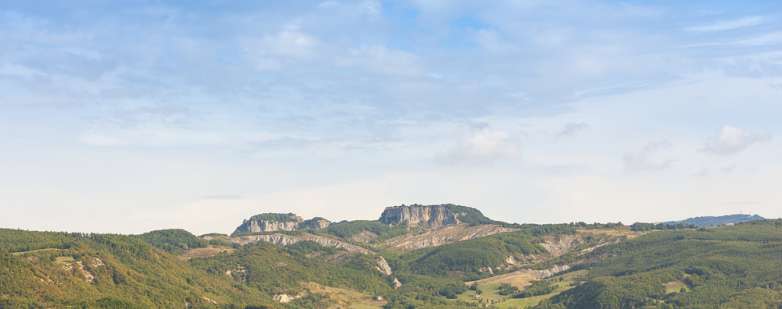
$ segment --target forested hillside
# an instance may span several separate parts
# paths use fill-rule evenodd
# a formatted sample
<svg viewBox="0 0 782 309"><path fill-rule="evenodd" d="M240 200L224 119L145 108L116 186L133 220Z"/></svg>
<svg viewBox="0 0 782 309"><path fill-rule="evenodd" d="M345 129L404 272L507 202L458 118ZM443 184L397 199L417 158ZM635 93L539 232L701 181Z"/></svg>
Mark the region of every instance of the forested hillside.
<svg viewBox="0 0 782 309"><path fill-rule="evenodd" d="M590 271L587 281L570 290L564 292L537 308L640 308L644 307L671 308L778 308L782 302L782 220L745 223L730 227L704 230L666 231L651 233L633 240L597 249L589 256L594 262L576 267Z"/></svg>
<svg viewBox="0 0 782 309"><path fill-rule="evenodd" d="M185 306L210 307L216 304L260 305L273 303L270 297L258 291L237 286L225 278L209 275L188 265L173 255L157 249L145 241L145 237L96 234L77 234L0 230L0 308L54 308L63 307L106 308L181 308Z"/></svg>
<svg viewBox="0 0 782 309"><path fill-rule="evenodd" d="M367 220L338 222L319 230L260 232L258 240L249 242L245 235L208 234L198 237L184 230L160 230L138 235L89 234L0 230L0 308L450 308L778 308L782 302L782 220L766 220L708 229L648 224L635 225L574 223L549 225L505 224L497 233L471 237L464 240L449 239L455 227L463 231L484 230L480 222L454 223L448 226L428 227L385 224ZM400 237L431 237L448 241L430 243L417 249L401 249L387 244ZM495 221L488 220L486 226L496 228ZM263 220L274 220L275 216L264 216Z"/></svg>

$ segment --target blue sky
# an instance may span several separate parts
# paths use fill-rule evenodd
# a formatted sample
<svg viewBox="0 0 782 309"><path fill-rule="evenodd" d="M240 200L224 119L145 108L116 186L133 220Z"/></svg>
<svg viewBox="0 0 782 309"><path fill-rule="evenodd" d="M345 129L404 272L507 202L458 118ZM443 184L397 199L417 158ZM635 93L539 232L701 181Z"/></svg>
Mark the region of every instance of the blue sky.
<svg viewBox="0 0 782 309"><path fill-rule="evenodd" d="M740 212L782 217L782 196L776 184L782 181L782 146L777 138L782 128L782 4L772 1L737 2L729 1L410 1L200 1L79 1L6 1L0 4L0 201L4 211L0 226L33 229L135 233L155 228L180 227L197 232L228 232L245 217L261 212L287 211L339 220L377 217L385 206L407 203L459 203L480 208L491 217L512 222L651 221Z"/></svg>

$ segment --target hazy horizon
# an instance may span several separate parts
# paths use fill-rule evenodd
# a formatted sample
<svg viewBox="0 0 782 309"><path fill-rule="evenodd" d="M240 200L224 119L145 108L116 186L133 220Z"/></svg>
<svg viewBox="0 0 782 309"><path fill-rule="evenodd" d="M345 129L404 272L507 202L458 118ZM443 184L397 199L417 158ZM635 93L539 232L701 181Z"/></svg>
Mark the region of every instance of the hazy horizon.
<svg viewBox="0 0 782 309"><path fill-rule="evenodd" d="M262 212L292 212L304 217L322 216L332 220L376 219L384 207L402 204L458 204L477 208L492 219L520 223L603 222L654 222L739 213L781 218L782 146L782 25L781 2L763 1L740 3L721 1L687 2L565 1L554 3L535 1L321 1L268 3L142 1L126 4L92 1L0 2L0 217L0 228L89 232L139 233L162 228L183 228L195 233L230 232L245 218Z"/></svg>
<svg viewBox="0 0 782 309"><path fill-rule="evenodd" d="M176 229L183 229L196 235L203 235L211 233L230 234L247 219L253 215L260 214L266 212L247 212L253 214L238 218L233 222L220 225L218 229L208 226L199 226L190 228L186 228L181 226L167 226L155 227L151 229L121 231L111 230L82 230L70 228L46 229L17 228L10 226L6 226L0 227L0 229L5 228L34 231L57 232L80 233L100 233L123 234L142 234L148 232L159 230ZM484 213L490 219L512 224L562 224L583 222L588 224L599 223L615 223L620 222L626 225L630 225L634 223L660 223L690 219L695 217L679 218L671 218L664 220L653 221L645 220L629 222L613 221L585 221L581 220L569 221L529 222L516 222L494 217L488 214ZM377 216L364 218L337 218L325 217L321 215L303 216L296 214L305 220L316 217L323 217L333 223L342 221L365 220L377 220L382 212L383 208L380 208ZM757 215L767 219L781 219L777 218L767 217L762 214L754 213L724 213L722 214L704 214L696 216L698 217L715 217L733 215ZM280 210L272 213L288 213L289 211Z"/></svg>

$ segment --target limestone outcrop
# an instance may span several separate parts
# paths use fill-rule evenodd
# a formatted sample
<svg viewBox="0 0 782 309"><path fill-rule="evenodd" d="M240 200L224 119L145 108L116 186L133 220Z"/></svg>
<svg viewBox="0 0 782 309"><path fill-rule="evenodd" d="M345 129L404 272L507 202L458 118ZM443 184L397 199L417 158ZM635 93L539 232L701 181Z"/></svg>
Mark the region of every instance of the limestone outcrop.
<svg viewBox="0 0 782 309"><path fill-rule="evenodd" d="M231 236L237 236L251 234L267 233L285 231L310 230L317 230L327 228L331 222L324 218L316 217L308 220L304 220L299 216L292 213L265 213L253 216L248 219L244 220L242 224L235 229Z"/></svg>
<svg viewBox="0 0 782 309"><path fill-rule="evenodd" d="M434 227L439 226L452 225L461 223L458 213L453 212L447 205L413 205L407 206L403 205L401 206L387 207L383 212L379 220L381 223L394 225L403 224L410 226L423 226Z"/></svg>

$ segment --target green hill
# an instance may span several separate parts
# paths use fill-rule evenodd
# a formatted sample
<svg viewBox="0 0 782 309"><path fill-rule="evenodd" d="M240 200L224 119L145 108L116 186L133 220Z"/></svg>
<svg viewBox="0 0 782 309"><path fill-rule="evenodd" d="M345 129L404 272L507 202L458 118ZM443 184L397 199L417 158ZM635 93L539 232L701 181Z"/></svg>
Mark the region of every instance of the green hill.
<svg viewBox="0 0 782 309"><path fill-rule="evenodd" d="M180 254L189 249L206 247L207 242L202 239L197 237L189 232L181 229L169 229L165 230L157 230L139 235L150 244L160 249L171 253Z"/></svg>
<svg viewBox="0 0 782 309"><path fill-rule="evenodd" d="M588 281L553 298L549 302L539 305L538 308L775 308L782 304L782 220L770 221L760 221L707 230L667 231L655 232L633 240L597 249L590 256L595 262L579 267L589 270Z"/></svg>
<svg viewBox="0 0 782 309"><path fill-rule="evenodd" d="M189 304L194 307L214 307L214 302L241 305L264 305L273 304L271 298L259 291L238 289L230 280L209 275L191 267L187 263L168 253L157 249L137 236L91 234L76 234L45 232L33 232L2 229L0 233L0 308L50 308L54 307L97 308L178 308Z"/></svg>
<svg viewBox="0 0 782 309"><path fill-rule="evenodd" d="M503 233L466 241L415 251L402 256L399 267L417 274L439 276L454 275L461 276L468 280L480 277L487 271L481 270L487 267L497 267L509 256L521 256L533 254L541 254L546 251L539 245L535 244L533 236L526 232L519 232Z"/></svg>
<svg viewBox="0 0 782 309"><path fill-rule="evenodd" d="M40 232L0 229L0 308L321 308L357 306L361 308L766 308L777 308L782 302L782 220L745 223L708 229L658 227L652 224L635 230L620 224L586 224L512 225L511 231L409 251L387 248L376 242L363 244L352 239L357 233L373 233L376 240L403 234L431 233L426 227L411 228L372 221L342 221L316 233L319 239L364 246L366 251L351 251L307 240L276 245L264 242L240 244L226 235L210 233L199 238L184 230L160 230L138 235L125 235Z"/></svg>
<svg viewBox="0 0 782 309"><path fill-rule="evenodd" d="M765 220L762 216L756 215L734 214L735 215L711 216L705 216L690 218L684 220L667 222L664 224L678 224L689 225L699 227L712 227L724 225L729 225L746 222Z"/></svg>

